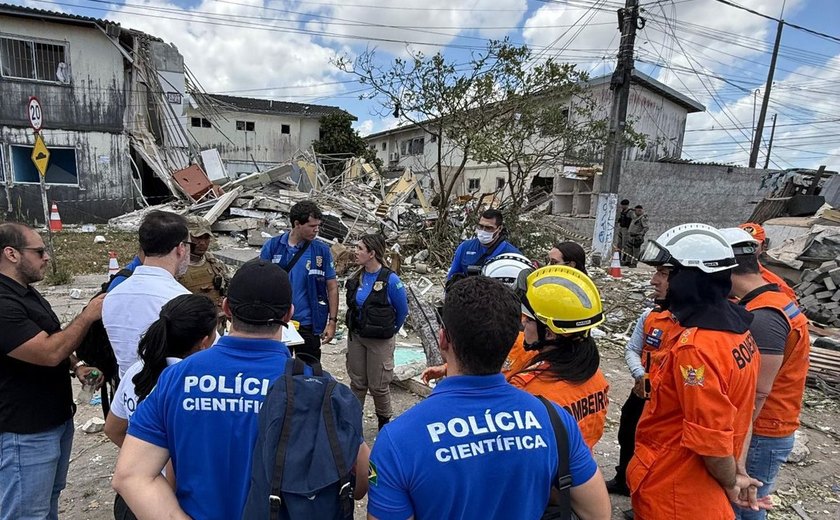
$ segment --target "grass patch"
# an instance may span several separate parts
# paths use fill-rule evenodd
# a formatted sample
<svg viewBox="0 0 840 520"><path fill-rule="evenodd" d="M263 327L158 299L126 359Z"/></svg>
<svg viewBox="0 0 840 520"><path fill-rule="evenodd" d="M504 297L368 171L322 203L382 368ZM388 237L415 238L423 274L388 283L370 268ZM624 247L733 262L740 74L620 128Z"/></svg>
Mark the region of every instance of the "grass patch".
<svg viewBox="0 0 840 520"><path fill-rule="evenodd" d="M137 233L101 229L94 233L84 233L72 231L64 231L53 234L53 242L55 257L59 272L66 271L66 275L71 278L76 275L93 274L107 275L108 269L109 251L116 252L118 261L121 267L128 263L138 251ZM108 242L98 244L93 242L96 235L103 235ZM52 268L48 267L47 280L52 274ZM49 239L44 232L43 237L45 242Z"/></svg>

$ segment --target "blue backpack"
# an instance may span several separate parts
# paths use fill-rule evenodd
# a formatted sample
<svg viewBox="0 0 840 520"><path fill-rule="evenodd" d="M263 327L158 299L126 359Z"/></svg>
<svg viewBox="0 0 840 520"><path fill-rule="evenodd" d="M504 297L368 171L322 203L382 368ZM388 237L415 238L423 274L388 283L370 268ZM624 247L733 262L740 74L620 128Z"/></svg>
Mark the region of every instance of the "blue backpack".
<svg viewBox="0 0 840 520"><path fill-rule="evenodd" d="M259 431L254 450L250 488L242 516L243 520L288 520L307 519L330 520L352 520L354 508L352 471L363 436L361 404L347 386L338 383L316 362L309 366L299 359L289 359L284 374L271 385L259 415Z"/></svg>

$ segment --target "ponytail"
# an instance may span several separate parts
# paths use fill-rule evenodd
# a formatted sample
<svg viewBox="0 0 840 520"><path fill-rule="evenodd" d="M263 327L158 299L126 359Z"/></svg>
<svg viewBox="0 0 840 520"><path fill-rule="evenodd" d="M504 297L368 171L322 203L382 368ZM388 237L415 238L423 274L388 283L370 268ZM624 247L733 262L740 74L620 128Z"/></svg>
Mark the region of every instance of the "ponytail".
<svg viewBox="0 0 840 520"><path fill-rule="evenodd" d="M158 320L153 323L142 337L138 346L138 353L144 367L132 379L139 402L149 395L157 383L159 376L167 366L166 357L184 358L206 337L212 334L217 324L217 307L207 296L190 294L179 296L165 304L160 312Z"/></svg>
<svg viewBox="0 0 840 520"><path fill-rule="evenodd" d="M562 336L553 342L554 348L541 350L531 361L532 367L546 361L549 365L547 369L541 370L541 374L552 380L579 384L587 381L597 372L600 362L600 356L594 339L589 335L575 335L571 336ZM536 371L536 369L529 368L522 372Z"/></svg>

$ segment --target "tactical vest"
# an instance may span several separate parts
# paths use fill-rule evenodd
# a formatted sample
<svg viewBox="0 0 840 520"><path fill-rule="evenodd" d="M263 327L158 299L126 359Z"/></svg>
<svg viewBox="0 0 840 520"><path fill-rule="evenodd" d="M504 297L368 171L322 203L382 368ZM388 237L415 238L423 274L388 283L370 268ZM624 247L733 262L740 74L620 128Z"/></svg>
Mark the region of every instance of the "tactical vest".
<svg viewBox="0 0 840 520"><path fill-rule="evenodd" d="M396 325L396 311L388 299L387 287L391 271L383 266L380 271L371 290L360 309L357 304L356 295L359 288L361 277L352 277L346 283L347 292L346 297L348 309L347 316L347 326L352 333L360 337L382 339L394 337Z"/></svg>
<svg viewBox="0 0 840 520"><path fill-rule="evenodd" d="M187 289L194 294L201 294L210 297L219 306L223 295L217 285L217 277L223 276L215 270L211 261L206 260L202 265L190 265L184 275L178 281ZM219 288L222 285L218 284Z"/></svg>
<svg viewBox="0 0 840 520"><path fill-rule="evenodd" d="M784 293L776 291L767 291L759 294L745 304L748 311L764 308L775 309L784 315L790 327L785 346L782 364L763 407L754 423L754 433L768 437L785 437L795 432L799 425L799 418L809 365L810 341L807 319L796 304Z"/></svg>

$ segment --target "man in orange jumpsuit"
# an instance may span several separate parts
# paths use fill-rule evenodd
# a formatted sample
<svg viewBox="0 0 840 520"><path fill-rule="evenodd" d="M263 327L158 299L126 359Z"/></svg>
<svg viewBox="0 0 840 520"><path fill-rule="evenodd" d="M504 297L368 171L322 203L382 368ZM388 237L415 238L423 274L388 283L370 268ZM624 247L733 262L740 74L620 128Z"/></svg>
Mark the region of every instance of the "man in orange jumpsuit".
<svg viewBox="0 0 840 520"><path fill-rule="evenodd" d="M739 227L721 230L733 248L738 262L732 273L732 294L754 317L751 329L761 355L761 362L756 391L753 432L745 465L745 472L765 483L758 491L758 498L766 497L771 491L780 467L793 448L795 432L799 425L799 416L809 364L810 342L807 320L797 305L774 284L768 283L760 274L758 261L754 253L759 246L759 242ZM764 520L766 512L735 508L737 518L744 520Z"/></svg>
<svg viewBox="0 0 840 520"><path fill-rule="evenodd" d="M646 245L640 260L652 266L672 266L667 294L668 308L677 320L665 339L670 349L651 383L651 397L638 424L634 457L626 470L634 513L640 520L702 517L711 520L730 520L734 518L731 500L741 504L756 504L755 491L762 483L738 471L737 463L751 424L760 356L748 327L753 318L746 310L726 300L731 288L730 271L736 263L732 249L717 230L704 224L686 224L671 229Z"/></svg>
<svg viewBox="0 0 840 520"><path fill-rule="evenodd" d="M799 300L795 292L782 278L759 263L759 268L761 276L769 283L776 284L782 292L795 302ZM766 251L769 245L769 239L767 239L765 231L761 225L754 223L745 223L738 226L742 229L746 231L759 242L759 246L755 256L758 258Z"/></svg>

